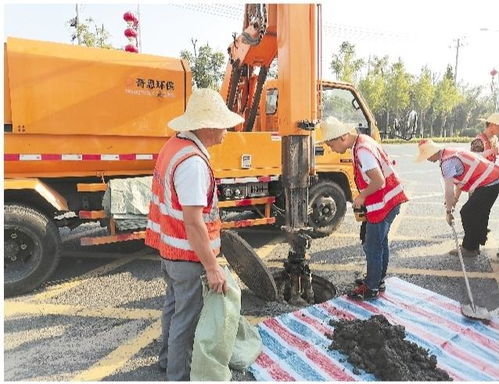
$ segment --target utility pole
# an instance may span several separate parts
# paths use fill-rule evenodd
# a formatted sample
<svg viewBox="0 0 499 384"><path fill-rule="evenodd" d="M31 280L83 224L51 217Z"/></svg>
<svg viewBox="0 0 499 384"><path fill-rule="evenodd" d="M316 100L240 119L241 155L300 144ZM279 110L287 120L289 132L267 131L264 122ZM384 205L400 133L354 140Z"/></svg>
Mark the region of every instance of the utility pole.
<svg viewBox="0 0 499 384"><path fill-rule="evenodd" d="M140 53L142 50L141 31L141 24L140 9L140 5L138 2L137 7L137 18L139 22L138 25L138 37L137 46Z"/></svg>
<svg viewBox="0 0 499 384"><path fill-rule="evenodd" d="M79 31L79 8L77 3L75 6L76 13L75 24L75 28L77 40L78 45L81 45L81 39Z"/></svg>
<svg viewBox="0 0 499 384"><path fill-rule="evenodd" d="M457 84L457 76L458 68L459 52L459 48L463 46L464 45L462 41L465 39L463 38L457 38L456 43L456 56L455 60L454 77L454 83Z"/></svg>

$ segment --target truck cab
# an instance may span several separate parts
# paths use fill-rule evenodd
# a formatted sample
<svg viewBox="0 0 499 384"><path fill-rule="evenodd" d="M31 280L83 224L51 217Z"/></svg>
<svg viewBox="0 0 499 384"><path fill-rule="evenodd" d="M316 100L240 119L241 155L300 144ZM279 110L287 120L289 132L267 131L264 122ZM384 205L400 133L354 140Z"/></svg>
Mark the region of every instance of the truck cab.
<svg viewBox="0 0 499 384"><path fill-rule="evenodd" d="M333 153L327 145L315 145L315 170L318 176L313 182L309 191L309 204L311 209L309 219L317 235L327 235L333 232L342 221L346 208L346 201L352 201L358 193L353 177L352 157L350 149L344 154ZM321 110L317 111L317 115L323 120L330 116L334 116L343 122L355 125L359 133L371 135L375 140L380 141L380 135L373 115L361 95L352 84L331 81L321 80L320 85ZM253 132L279 132L279 87L277 79L268 79L264 85ZM320 140L320 132L316 131L315 142Z"/></svg>

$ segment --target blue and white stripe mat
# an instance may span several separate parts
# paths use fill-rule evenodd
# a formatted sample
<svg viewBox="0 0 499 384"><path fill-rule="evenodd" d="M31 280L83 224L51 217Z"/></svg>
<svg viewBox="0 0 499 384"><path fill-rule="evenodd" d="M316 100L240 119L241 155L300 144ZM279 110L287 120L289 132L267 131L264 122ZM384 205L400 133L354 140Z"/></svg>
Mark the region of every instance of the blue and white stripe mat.
<svg viewBox="0 0 499 384"><path fill-rule="evenodd" d="M376 314L383 314L391 324L404 325L407 339L428 350L430 354L436 355L439 367L447 372L455 381L499 381L499 318L495 317L487 323L466 318L460 313L460 303L433 292L404 281L395 277L386 280L387 290L376 300L357 302L343 296L290 313L266 320L258 325L263 344L262 353L249 369L257 381L375 381L376 377L363 371L356 374L353 366L346 361L346 356L338 351L327 349L331 342L324 334L332 332L334 328L328 324L330 319L367 319Z"/></svg>

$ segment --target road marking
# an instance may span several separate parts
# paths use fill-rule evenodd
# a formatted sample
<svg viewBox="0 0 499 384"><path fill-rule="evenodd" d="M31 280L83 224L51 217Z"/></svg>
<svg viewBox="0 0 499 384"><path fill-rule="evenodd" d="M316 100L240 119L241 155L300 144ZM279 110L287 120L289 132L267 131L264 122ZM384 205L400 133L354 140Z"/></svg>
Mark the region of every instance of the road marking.
<svg viewBox="0 0 499 384"><path fill-rule="evenodd" d="M423 199L433 197L443 196L443 193L441 192L439 193L432 193L424 195L419 195L415 196L409 195L409 201L420 199Z"/></svg>
<svg viewBox="0 0 499 384"><path fill-rule="evenodd" d="M244 317L247 319L250 324L255 325L271 317L267 316L257 316L245 315Z"/></svg>
<svg viewBox="0 0 499 384"><path fill-rule="evenodd" d="M160 317L162 312L161 310L125 308L108 307L96 308L90 308L82 306L57 304L20 302L8 301L4 303L4 316L7 318L22 314L30 314L38 316L51 315L74 316L109 318L115 318L132 320L143 319L150 319L154 320Z"/></svg>
<svg viewBox="0 0 499 384"><path fill-rule="evenodd" d="M129 256L121 258L90 271L84 274L59 285L48 287L43 291L37 294L30 298L30 301L41 301L49 299L71 289L76 287L85 282L90 278L94 278L112 271L137 259L140 255L134 254Z"/></svg>
<svg viewBox="0 0 499 384"><path fill-rule="evenodd" d="M285 240L284 236L279 236L263 246L255 250L255 251L259 257L263 260L267 258L277 246L285 242Z"/></svg>
<svg viewBox="0 0 499 384"><path fill-rule="evenodd" d="M411 268L388 267L388 272L394 274L405 274L422 275L448 277L462 277L462 270L435 270ZM312 271L312 272L319 271L325 272L344 271L358 271L362 268L364 263L333 264L328 264L310 263L309 265ZM472 278L478 278L495 279L497 275L493 272L467 272L468 276ZM282 263L274 262L269 262L265 264L270 267L280 267Z"/></svg>
<svg viewBox="0 0 499 384"><path fill-rule="evenodd" d="M4 334L4 351L8 351L13 349L18 348L25 344L52 338L57 337L64 335L67 331L68 326L60 325L48 327L27 329L22 331L15 332L11 332Z"/></svg>
<svg viewBox="0 0 499 384"><path fill-rule="evenodd" d="M161 328L161 320L157 320L134 338L129 340L122 344L105 357L93 365L87 370L81 372L70 380L73 381L100 381L116 372L121 368L125 366L127 362L133 358L142 348L146 347L156 339L160 338Z"/></svg>

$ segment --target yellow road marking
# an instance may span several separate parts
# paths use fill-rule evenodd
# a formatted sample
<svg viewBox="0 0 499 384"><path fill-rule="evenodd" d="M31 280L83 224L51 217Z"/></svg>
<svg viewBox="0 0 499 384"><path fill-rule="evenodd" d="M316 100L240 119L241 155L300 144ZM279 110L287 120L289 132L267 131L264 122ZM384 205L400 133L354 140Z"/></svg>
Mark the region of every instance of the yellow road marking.
<svg viewBox="0 0 499 384"><path fill-rule="evenodd" d="M157 320L134 338L127 341L114 350L108 355L86 370L73 377L71 381L100 381L114 373L121 368L143 348L150 344L156 339L160 337L161 327L161 320Z"/></svg>
<svg viewBox="0 0 499 384"><path fill-rule="evenodd" d="M61 336L65 334L68 327L61 325L55 326L31 329L15 332L9 332L4 334L4 351L8 351L19 347L25 344L30 343L37 341L47 340L51 338Z"/></svg>
<svg viewBox="0 0 499 384"><path fill-rule="evenodd" d="M269 318L269 316L255 316L245 315L244 317L247 319L250 324L255 325Z"/></svg>
<svg viewBox="0 0 499 384"><path fill-rule="evenodd" d="M73 288L78 286L83 283L87 280L107 273L133 261L140 256L136 254L134 254L129 256L118 259L110 263L97 268L77 277L59 285L48 287L42 292L31 297L29 301L43 301L58 295Z"/></svg>
<svg viewBox="0 0 499 384"><path fill-rule="evenodd" d="M407 210L408 205L406 204L402 204L400 209L400 213L396 216L390 228L390 233L394 235L396 235L402 219L405 215L405 213Z"/></svg>
<svg viewBox="0 0 499 384"><path fill-rule="evenodd" d="M279 236L263 246L255 250L257 254L262 260L267 258L275 248L277 246L285 242L285 240L283 236Z"/></svg>
<svg viewBox="0 0 499 384"><path fill-rule="evenodd" d="M394 274L407 274L422 275L448 277L462 277L462 270L435 270L411 268L389 267L387 272ZM309 263L312 272L317 271L329 272L336 271L357 271L363 267L364 263L333 264L329 264ZM495 279L497 275L493 272L467 272L468 276L472 278L488 278ZM276 262L267 262L266 265L270 267L282 267L282 263Z"/></svg>
<svg viewBox="0 0 499 384"><path fill-rule="evenodd" d="M90 308L81 306L57 304L50 304L42 303L38 304L25 302L4 302L4 316L7 318L22 314L29 314L37 316L53 315L72 316L111 318L127 319L131 320L144 319L158 319L161 315L161 310L156 310L106 307L100 308Z"/></svg>

